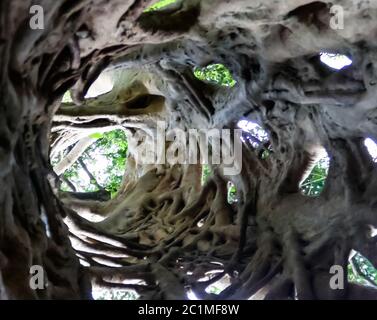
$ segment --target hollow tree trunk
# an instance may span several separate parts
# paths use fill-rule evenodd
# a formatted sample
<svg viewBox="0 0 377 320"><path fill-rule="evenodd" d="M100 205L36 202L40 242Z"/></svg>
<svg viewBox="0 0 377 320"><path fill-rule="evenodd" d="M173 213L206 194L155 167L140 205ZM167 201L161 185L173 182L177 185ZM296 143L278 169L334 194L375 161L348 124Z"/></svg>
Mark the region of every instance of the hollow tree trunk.
<svg viewBox="0 0 377 320"><path fill-rule="evenodd" d="M260 292L268 299L330 299L377 298L376 291L346 283L344 290L330 289L331 266L338 265L347 270L348 256L352 249L357 250L377 266L376 239L368 236L369 226L376 226L376 165L367 153L362 139L369 137L376 138L375 73L375 40L370 37L376 30L376 12L366 7L352 7L352 1L341 1L349 21L344 29L331 29L330 1L317 2L288 0L251 3L245 0L225 1L186 0L162 12L143 12L152 1L123 1L100 2L68 1L39 1L45 12L45 29L32 31L28 25L30 2L26 1L2 1L0 5L1 104L0 131L0 298L86 298L90 296L89 279L100 286L136 290L143 299L185 299L188 286L201 298L246 299ZM166 120L169 128L233 128L241 117L259 122L269 133L271 154L267 159L260 156L260 150L245 142L242 146L242 172L232 177L222 175L222 166L213 166L213 173L205 185L200 185L202 165L141 165L131 148L123 183L116 198L106 201L84 200L70 197L58 198L57 182L48 159L51 146L70 145L99 128L121 127L131 135L141 131L151 136L158 120ZM319 197L311 198L300 194L299 187L318 152L325 148L331 160L325 188ZM199 82L192 74L192 66L203 66L216 61L229 67L238 83L232 89ZM108 67L125 69L111 93L92 99L84 99L85 93L101 71ZM335 50L352 54L354 66L337 72L328 71L319 61L319 50ZM31 265L41 265L45 271L48 286L41 290L31 290L29 283ZM217 296L206 292L206 287L225 276L231 277L231 285ZM227 184L229 179L236 185L239 201L232 205L227 202ZM72 89L74 103L60 105L60 99L68 89ZM103 220L95 222L83 218L84 213L99 215ZM360 18L363 9L369 17ZM136 279L143 280L137 284L129 282ZM79 259L88 266L80 266Z"/></svg>

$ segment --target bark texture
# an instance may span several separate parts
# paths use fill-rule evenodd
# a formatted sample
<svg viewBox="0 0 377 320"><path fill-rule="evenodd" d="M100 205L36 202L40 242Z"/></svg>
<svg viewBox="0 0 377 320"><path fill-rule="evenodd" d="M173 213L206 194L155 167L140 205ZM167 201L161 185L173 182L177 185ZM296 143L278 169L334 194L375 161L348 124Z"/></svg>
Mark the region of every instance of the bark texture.
<svg viewBox="0 0 377 320"><path fill-rule="evenodd" d="M330 1L286 0L282 1L218 0L182 0L163 11L143 12L153 1L123 0L32 1L44 7L45 27L42 31L29 29L31 1L4 1L0 2L1 109L0 133L0 298L87 298L90 294L89 279L102 286L134 289L145 299L186 299L187 287L204 299L246 299L257 294L267 299L335 299L377 298L377 290L347 284L343 291L329 288L331 265L341 265L347 270L349 252L354 248L377 266L376 238L369 237L369 228L376 225L376 206L377 170L363 143L366 136L377 140L376 76L376 57L377 10L367 1L331 1L342 6L345 14L344 30L330 29ZM221 175L221 166L213 166L213 176L201 187L201 165L139 165L131 147L121 190L115 198L107 201L84 199L67 194L59 198L57 178L49 163L49 152L68 147L99 130L123 128L130 136L140 131L152 134L158 120L165 120L170 128L234 128L241 117L257 122L268 131L271 156L261 157L261 148L243 142L242 173L231 178ZM298 189L316 157L325 148L331 159L326 187L319 197L305 197ZM220 62L230 69L237 83L232 89L202 82L194 77L192 69ZM113 91L95 98L83 98L91 84L106 67L114 75ZM344 53L352 57L353 65L336 73L320 63L319 55L322 51ZM29 288L29 267L38 263L46 269L48 289L34 291ZM206 292L205 288L226 275L230 277L232 284L217 296ZM227 203L227 184L230 179L236 185L239 201L234 204ZM60 104L62 94L70 89L74 103ZM89 266L80 266L78 257ZM93 216L101 218L94 223Z"/></svg>

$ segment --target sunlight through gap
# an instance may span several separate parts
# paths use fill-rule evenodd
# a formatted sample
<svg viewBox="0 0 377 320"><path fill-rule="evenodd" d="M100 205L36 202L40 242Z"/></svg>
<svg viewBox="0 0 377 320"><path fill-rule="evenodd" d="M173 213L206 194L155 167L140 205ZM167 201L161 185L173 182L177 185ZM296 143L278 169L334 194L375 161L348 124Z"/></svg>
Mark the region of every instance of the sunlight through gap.
<svg viewBox="0 0 377 320"><path fill-rule="evenodd" d="M322 52L320 55L320 58L321 62L334 69L339 70L343 68L352 64L352 60L350 59L345 55Z"/></svg>

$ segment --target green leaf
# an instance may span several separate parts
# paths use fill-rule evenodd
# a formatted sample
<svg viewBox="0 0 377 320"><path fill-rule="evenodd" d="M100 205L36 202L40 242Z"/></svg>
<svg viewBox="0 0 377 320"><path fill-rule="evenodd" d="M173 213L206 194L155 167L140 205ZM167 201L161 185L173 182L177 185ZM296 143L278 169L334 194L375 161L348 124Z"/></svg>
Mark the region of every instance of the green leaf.
<svg viewBox="0 0 377 320"><path fill-rule="evenodd" d="M159 1L145 9L144 12L147 12L159 10L168 6L176 2L178 0L161 0Z"/></svg>
<svg viewBox="0 0 377 320"><path fill-rule="evenodd" d="M233 78L229 70L222 64L213 64L211 65L206 66L208 67L200 68L195 68L194 70L194 74L199 80L208 82L216 84L223 86L232 87L236 84L236 82Z"/></svg>
<svg viewBox="0 0 377 320"><path fill-rule="evenodd" d="M89 137L95 139L99 139L103 137L103 133L94 133L89 136Z"/></svg>
<svg viewBox="0 0 377 320"><path fill-rule="evenodd" d="M301 189L302 193L308 196L318 196L322 191L324 187L328 172L328 162L325 161L324 159L319 161L312 170L310 174L306 180L301 184Z"/></svg>

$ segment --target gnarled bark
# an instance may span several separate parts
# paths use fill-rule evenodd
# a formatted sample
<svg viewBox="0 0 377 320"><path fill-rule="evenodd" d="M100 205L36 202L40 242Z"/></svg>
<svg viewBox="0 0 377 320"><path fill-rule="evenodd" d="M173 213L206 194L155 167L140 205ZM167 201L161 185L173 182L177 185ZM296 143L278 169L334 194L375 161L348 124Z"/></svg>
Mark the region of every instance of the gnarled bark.
<svg viewBox="0 0 377 320"><path fill-rule="evenodd" d="M85 298L89 296L89 279L102 286L136 290L145 299L186 299L186 289L191 287L200 298L246 299L252 296L263 296L267 299L335 299L377 298L376 291L346 283L344 290L330 289L331 266L340 265L346 270L351 249L357 250L377 266L375 238L368 237L369 225L376 226L375 214L377 178L376 165L367 153L362 140L367 137L377 138L375 95L375 50L376 12L366 4L354 7L351 0L341 1L348 19L344 29L331 29L330 1L237 1L185 0L163 11L142 13L151 1L118 0L96 4L84 0L41 3L46 13L46 24L44 30L32 30L26 26L30 3L26 1L5 1L1 3L0 53L1 57L0 178L0 298ZM50 145L57 150L66 148L98 129L109 130L114 126L123 128L129 136L140 131L152 135L158 120L166 120L169 128L189 129L234 128L241 117L258 122L268 131L271 154L266 158L260 157L264 147L256 148L246 141L242 147L242 172L238 175L229 177L222 175L222 165L214 165L212 177L201 187L201 165L142 165L135 157L135 146L131 146L123 183L116 197L107 201L82 199L66 194L60 199L48 160ZM318 154L325 149L331 158L325 190L317 198L307 197L300 193L299 187ZM192 75L192 68L216 62L226 64L238 83L232 89L201 82ZM98 75L106 68L120 76L111 93L92 99L84 99L85 94ZM320 51L336 51L352 55L353 65L338 72L332 71L319 62ZM37 263L45 268L49 286L45 290L33 291L29 285L29 267ZM206 292L205 288L225 275L230 277L232 284L217 296ZM230 179L238 190L238 203L227 203L227 183ZM72 90L74 103L60 104L61 97L68 89ZM98 215L101 221L84 218L87 214ZM143 280L137 284L126 282L135 279ZM79 259L90 266L80 266Z"/></svg>

